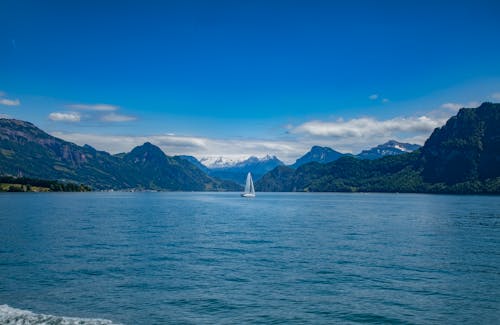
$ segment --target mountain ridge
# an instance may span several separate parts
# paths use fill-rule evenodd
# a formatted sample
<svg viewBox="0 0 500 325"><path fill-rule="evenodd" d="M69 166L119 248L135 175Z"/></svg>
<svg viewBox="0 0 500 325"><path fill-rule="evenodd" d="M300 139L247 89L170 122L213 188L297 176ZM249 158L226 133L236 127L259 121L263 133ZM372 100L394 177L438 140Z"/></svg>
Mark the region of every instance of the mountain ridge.
<svg viewBox="0 0 500 325"><path fill-rule="evenodd" d="M297 159L290 167L297 168L307 163L311 162L328 163L336 160L343 156L347 155L349 154L344 154L337 151L328 147L312 146L310 150L302 156Z"/></svg>
<svg viewBox="0 0 500 325"><path fill-rule="evenodd" d="M496 193L500 191L500 104L484 103L476 108L462 108L441 127L435 129L423 147L410 153L398 153L405 150L409 151L415 147L404 148L402 143L392 140L376 147L384 157L377 159L360 159L356 156L341 153L326 147L312 146L309 161L295 168L284 165L277 157L268 155L262 159L251 157L230 167L205 171L198 167L202 164L191 156L168 156L158 147L148 142L134 148L130 152L113 155L86 145L82 146L51 136L31 123L13 119L0 118L0 175L23 175L28 177L59 180L86 184L98 189L144 189L167 190L240 190L247 172L251 171L254 175L257 190L272 191L363 191L453 193ZM384 147L397 149L384 153ZM234 179L235 183L227 180Z"/></svg>
<svg viewBox="0 0 500 325"><path fill-rule="evenodd" d="M257 182L265 173L271 171L274 167L286 165L274 155L269 154L260 158L255 156L251 156L245 159L227 159L222 156L216 156L209 158L205 157L198 159L192 156L178 156L191 162L210 175L223 179L231 180L242 185L243 185L247 172L251 172ZM354 155L347 153L342 153L328 147L315 145L307 152L296 160L290 167L295 169L309 162L318 162L323 164L328 163L347 156L363 159L376 159L388 155L394 155L412 151L419 148L419 145L399 142L395 140L390 140L385 143L363 151L364 155Z"/></svg>
<svg viewBox="0 0 500 325"><path fill-rule="evenodd" d="M309 191L376 192L411 192L434 193L500 193L500 131L500 104L484 103L476 108L462 108L455 117L451 117L442 128L435 129L422 148L412 152L396 155L389 155L378 159L370 160L357 159L353 157L342 157L335 161L325 164L313 162L301 166L295 170L289 167L276 169L263 176L256 184L256 189L260 191Z"/></svg>
<svg viewBox="0 0 500 325"><path fill-rule="evenodd" d="M29 122L18 120L1 118L0 123L0 175L16 175L20 173L28 177L51 179L81 183L91 186L95 189L140 189L205 191L206 190L239 190L240 186L230 182L216 179L207 175L190 163L182 159L165 155L161 149L149 143L133 148L131 152L118 155L112 155L104 151L99 151L88 145L80 146L52 136L48 134ZM149 170L153 170L159 174L154 176Z"/></svg>
<svg viewBox="0 0 500 325"><path fill-rule="evenodd" d="M234 161L229 164L226 163L222 164L214 164L219 167L210 168L205 165L206 174L220 179L232 181L238 184L243 185L245 181L247 173L251 172L254 180L257 180L265 174L276 167L285 164L274 155L267 155L259 159L257 156L252 156L240 161ZM196 159L195 157L189 156L179 156L182 158L189 160ZM197 163L193 162L194 163L203 165L203 163L197 160Z"/></svg>
<svg viewBox="0 0 500 325"><path fill-rule="evenodd" d="M389 140L389 141L371 148L367 150L364 150L360 153L356 155L357 158L364 159L377 159L385 156L392 155L396 155L414 151L419 149L421 146L417 144L405 143L394 140Z"/></svg>

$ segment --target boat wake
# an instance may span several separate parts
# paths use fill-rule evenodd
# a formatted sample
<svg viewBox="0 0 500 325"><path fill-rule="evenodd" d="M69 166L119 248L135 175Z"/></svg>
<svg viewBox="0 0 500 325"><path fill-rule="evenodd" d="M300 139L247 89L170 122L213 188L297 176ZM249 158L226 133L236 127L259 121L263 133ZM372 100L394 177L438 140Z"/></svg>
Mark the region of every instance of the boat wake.
<svg viewBox="0 0 500 325"><path fill-rule="evenodd" d="M68 317L38 314L32 312L11 307L7 305L0 305L0 324L25 325L30 325L34 324L39 325L111 325L117 324L109 320L99 319Z"/></svg>

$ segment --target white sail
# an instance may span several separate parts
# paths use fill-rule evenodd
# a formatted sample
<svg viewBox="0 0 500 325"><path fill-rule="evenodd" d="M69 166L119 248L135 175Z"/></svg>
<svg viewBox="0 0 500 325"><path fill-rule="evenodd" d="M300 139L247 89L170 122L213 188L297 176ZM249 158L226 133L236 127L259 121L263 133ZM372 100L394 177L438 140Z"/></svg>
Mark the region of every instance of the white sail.
<svg viewBox="0 0 500 325"><path fill-rule="evenodd" d="M244 193L240 195L242 195L244 197L255 197L255 191L252 177L250 171L247 175Z"/></svg>

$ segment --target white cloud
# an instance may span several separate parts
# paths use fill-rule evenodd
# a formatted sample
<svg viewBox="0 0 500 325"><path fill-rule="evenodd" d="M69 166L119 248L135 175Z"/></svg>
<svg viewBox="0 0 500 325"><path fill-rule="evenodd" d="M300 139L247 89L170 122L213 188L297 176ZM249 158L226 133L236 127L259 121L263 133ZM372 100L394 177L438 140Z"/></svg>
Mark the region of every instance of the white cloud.
<svg viewBox="0 0 500 325"><path fill-rule="evenodd" d="M7 95L5 92L1 91L0 92L0 103L1 105L12 106L19 106L20 104L19 98L14 100L15 99L1 98L7 96Z"/></svg>
<svg viewBox="0 0 500 325"><path fill-rule="evenodd" d="M481 104L481 102L477 101L471 101L467 103L466 107L471 108L475 108L480 106Z"/></svg>
<svg viewBox="0 0 500 325"><path fill-rule="evenodd" d="M20 103L19 99L12 100L10 99L4 98L0 98L0 103L1 105L12 106L19 106L20 104Z"/></svg>
<svg viewBox="0 0 500 325"><path fill-rule="evenodd" d="M100 150L104 150L111 153L128 152L136 146L141 145L145 142L150 142L158 146L168 155L191 155L200 159L204 157L224 157L228 159L241 160L253 156L262 157L268 154L275 155L287 164L294 163L296 159L306 153L313 145L326 146L345 153L358 153L362 150L371 148L392 139L404 142L423 144L428 137L428 134L406 137L397 137L379 136L361 140L356 138L331 139L327 138L305 138L298 141L293 139L281 140L243 139L219 139L199 137L164 135L138 136L90 134L53 132L52 135L81 145L88 144Z"/></svg>
<svg viewBox="0 0 500 325"><path fill-rule="evenodd" d="M379 102L379 101L383 103L388 103L389 101L389 99L385 98L381 98L380 94L376 94L378 93L374 94L373 94L367 97L370 99L370 100Z"/></svg>
<svg viewBox="0 0 500 325"><path fill-rule="evenodd" d="M82 119L81 118L80 114L76 112L54 112L49 114L49 119L53 121L73 122L78 122Z"/></svg>
<svg viewBox="0 0 500 325"><path fill-rule="evenodd" d="M241 160L253 156L262 157L268 154L275 155L286 164L290 164L310 150L312 146L316 145L329 147L344 153L358 153L392 139L404 142L423 144L430 133L406 136L380 135L367 138L337 138L319 137L291 138L280 140L250 139L227 139L171 135L164 134L160 135L140 136L69 133L55 132L51 135L82 145L88 144L100 150L104 150L111 153L128 152L145 142L150 142L158 146L168 155L191 155L200 159L206 157L224 157L228 159Z"/></svg>
<svg viewBox="0 0 500 325"><path fill-rule="evenodd" d="M66 106L72 109L82 110L97 111L106 112L115 111L119 109L119 107L114 105L104 104L71 104L73 105L68 105Z"/></svg>
<svg viewBox="0 0 500 325"><path fill-rule="evenodd" d="M103 116L102 116L100 120L106 122L127 122L131 121L136 120L136 117L132 116L123 115L114 113L110 113Z"/></svg>
<svg viewBox="0 0 500 325"><path fill-rule="evenodd" d="M231 157L236 159L247 158L251 156L256 156L261 157L268 154L275 155L287 163L292 163L300 156L309 150L311 146L317 144L308 142L299 142L292 140L274 141L270 140L250 139L218 139L201 137L170 135L133 136L72 133L53 132L52 135L81 145L88 144L100 150L104 150L111 153L128 152L136 146L141 145L145 142L150 142L158 146L168 155L192 155L198 158L210 156L218 156Z"/></svg>
<svg viewBox="0 0 500 325"><path fill-rule="evenodd" d="M429 134L420 134L414 136L402 138L399 140L398 141L406 143L416 144L423 145L428 138L429 138Z"/></svg>
<svg viewBox="0 0 500 325"><path fill-rule="evenodd" d="M470 108L474 107L478 107L481 103L477 101L470 101L466 103L459 103L451 102L445 103L441 105L441 108L450 110L454 112L455 112L464 107L468 107Z"/></svg>
<svg viewBox="0 0 500 325"><path fill-rule="evenodd" d="M116 123L123 122L127 122L131 121L136 120L136 117L116 113L120 108L119 106L106 104L71 104L66 106L71 109L87 111L89 112L85 116L87 120L96 121Z"/></svg>
<svg viewBox="0 0 500 325"><path fill-rule="evenodd" d="M449 102L450 103L445 103L441 105L441 108L448 109L454 111L458 111L460 108L465 107L461 104L457 103L453 103Z"/></svg>
<svg viewBox="0 0 500 325"><path fill-rule="evenodd" d="M442 125L443 121L424 116L418 117L398 117L387 120L377 120L371 117L357 118L346 121L340 119L332 122L317 121L309 121L298 126L291 131L297 133L307 134L315 136L320 136L342 138L369 138L375 136L388 136L400 132L429 132Z"/></svg>
<svg viewBox="0 0 500 325"><path fill-rule="evenodd" d="M493 93L491 96L492 98L496 100L500 100L500 92L495 92L497 93Z"/></svg>
<svg viewBox="0 0 500 325"><path fill-rule="evenodd" d="M11 117L10 116L6 114L0 113L0 118L10 119Z"/></svg>
<svg viewBox="0 0 500 325"><path fill-rule="evenodd" d="M358 153L392 139L403 142L416 143L422 145L434 129L443 125L452 113L441 108L421 115L405 117L398 116L387 119L377 119L373 117L354 118L349 120L340 119L333 121L318 120L308 121L299 125L287 125L283 127L283 133L280 138L266 139L232 138L228 139L178 135L170 133L142 136L94 134L70 133L53 133L53 135L81 145L88 144L100 150L104 150L111 153L128 152L136 146L141 145L145 142L150 142L158 146L168 155L191 155L198 158L219 156L237 160L251 156L261 157L268 154L275 155L289 165L309 150L313 145L326 146L345 153ZM110 113L107 121L124 121L129 120L133 117Z"/></svg>

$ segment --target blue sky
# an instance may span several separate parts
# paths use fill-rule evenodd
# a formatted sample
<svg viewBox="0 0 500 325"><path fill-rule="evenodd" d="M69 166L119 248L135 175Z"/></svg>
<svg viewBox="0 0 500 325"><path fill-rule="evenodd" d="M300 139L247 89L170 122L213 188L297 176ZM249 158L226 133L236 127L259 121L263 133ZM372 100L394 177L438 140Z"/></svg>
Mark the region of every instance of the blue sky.
<svg viewBox="0 0 500 325"><path fill-rule="evenodd" d="M3 0L0 6L0 114L33 122L50 133L80 144L86 143L111 152L128 151L135 145L148 140L161 146L167 154L178 154L240 156L274 154L290 163L314 144L328 146L341 151L356 152L391 139L422 143L429 134L461 106L473 106L483 101L500 101L500 1L346 1L340 4L333 1L42 1Z"/></svg>

